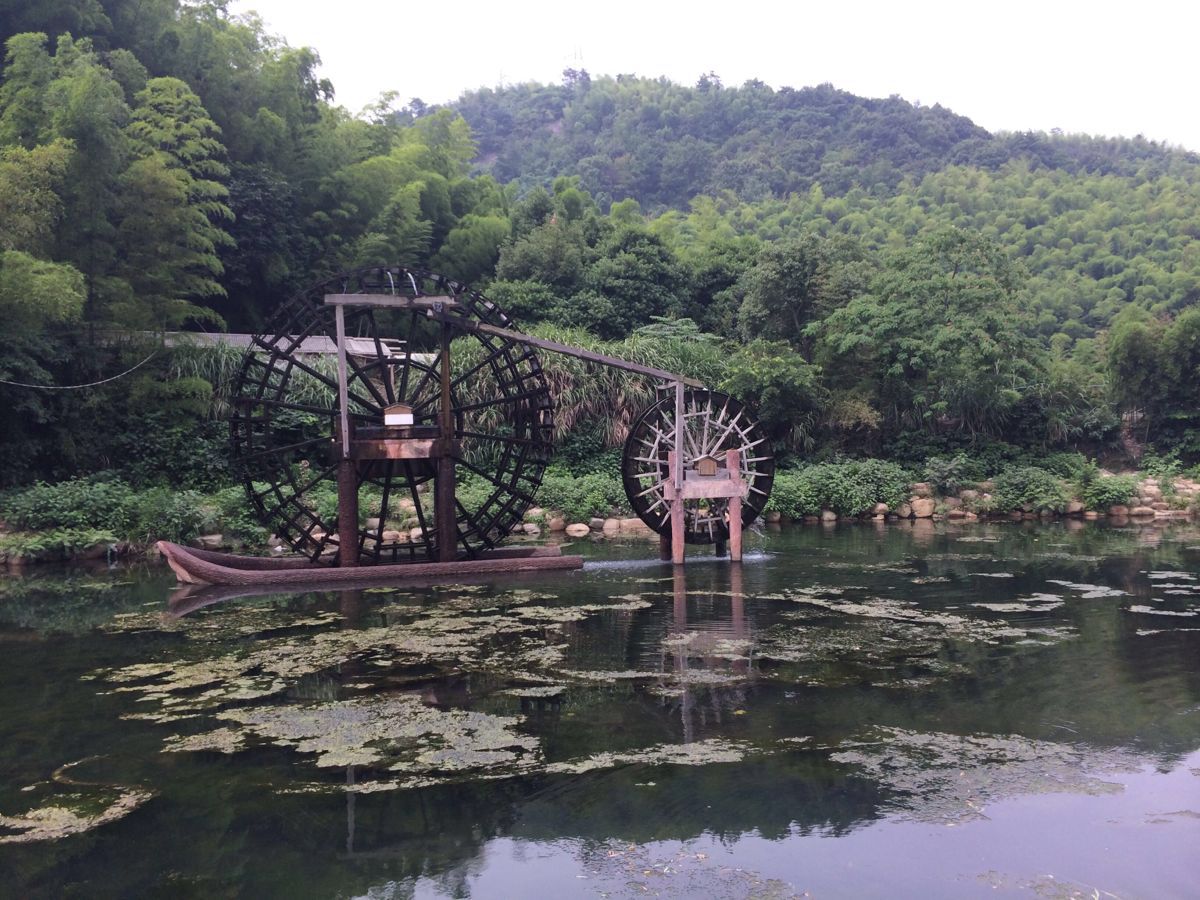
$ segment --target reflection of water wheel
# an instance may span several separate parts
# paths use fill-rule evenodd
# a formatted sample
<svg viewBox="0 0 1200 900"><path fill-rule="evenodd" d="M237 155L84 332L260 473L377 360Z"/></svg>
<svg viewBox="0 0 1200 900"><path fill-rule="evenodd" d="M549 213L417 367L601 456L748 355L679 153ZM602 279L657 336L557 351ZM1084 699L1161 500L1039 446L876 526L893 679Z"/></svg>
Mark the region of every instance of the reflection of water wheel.
<svg viewBox="0 0 1200 900"><path fill-rule="evenodd" d="M295 296L282 307L264 335L256 336L242 363L233 391L232 438L234 460L261 521L296 549L317 560L338 547L338 522L332 506L339 465L335 448L340 409L333 354L336 343L335 309L324 301L327 294L366 294L448 299L467 330L456 330L449 385L453 418L454 467L476 482L467 505L455 499L457 557L472 557L495 546L517 525L532 502L551 451L552 409L550 393L538 359L530 347L507 338L468 330L473 323L508 328L512 322L497 306L465 286L438 275L396 267L374 267L337 276ZM356 441L384 434L384 410L406 404L413 418L405 437L436 437L441 419L440 385L443 361L440 328L427 307L395 308L345 305L348 418ZM359 563L423 562L440 558L432 503L438 464L429 458L374 458L356 463L362 526L357 529Z"/></svg>
<svg viewBox="0 0 1200 900"><path fill-rule="evenodd" d="M736 399L715 391L689 389L684 392L682 440L684 469L697 473L710 461L723 466L726 452L734 448L740 452L743 477L748 481L748 494L742 505L742 527L748 526L761 513L770 493L775 469L774 458L760 426ZM667 454L672 449L676 415L675 398L670 393L645 411L632 426L623 454L622 473L626 494L636 514L659 534L670 534L670 507L663 488L670 478ZM685 541L701 545L728 539L727 501L719 499L690 499L685 501Z"/></svg>

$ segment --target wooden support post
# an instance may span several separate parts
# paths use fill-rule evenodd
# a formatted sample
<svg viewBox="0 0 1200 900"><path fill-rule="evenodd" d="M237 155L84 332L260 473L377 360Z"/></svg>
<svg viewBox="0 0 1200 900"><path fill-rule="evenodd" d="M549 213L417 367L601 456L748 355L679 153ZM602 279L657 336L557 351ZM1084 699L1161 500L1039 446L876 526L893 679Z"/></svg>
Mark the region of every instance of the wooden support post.
<svg viewBox="0 0 1200 900"><path fill-rule="evenodd" d="M675 488L672 492L670 503L671 539L671 560L676 565L682 565L685 560L685 529L684 500L682 490ZM673 450L668 452L668 464L672 472L676 470L677 453Z"/></svg>
<svg viewBox="0 0 1200 900"><path fill-rule="evenodd" d="M457 555L457 513L455 501L455 462L452 455L444 454L438 457L435 485L435 517L437 556L439 562L453 562ZM454 425L451 390L451 362L450 351L451 335L449 325L443 322L441 328L439 422L440 434L444 441L453 439Z"/></svg>
<svg viewBox="0 0 1200 900"><path fill-rule="evenodd" d="M337 475L338 497L338 563L340 567L353 567L359 564L358 535L358 518L359 514L357 465L352 459L344 458L339 461Z"/></svg>
<svg viewBox="0 0 1200 900"><path fill-rule="evenodd" d="M357 464L351 457L351 429L348 411L348 383L344 310L340 305L335 310L338 376L339 425L341 450L337 474L338 496L338 563L340 567L353 567L359 564L358 537L358 517L359 513Z"/></svg>
<svg viewBox="0 0 1200 900"><path fill-rule="evenodd" d="M674 490L671 506L672 538L672 562L676 565L682 565L685 560L685 523L683 489L684 481L684 459L685 453L684 442L684 386L682 381L676 381L674 387L675 396L674 401L675 410L672 449L668 456L669 470Z"/></svg>
<svg viewBox="0 0 1200 900"><path fill-rule="evenodd" d="M723 539L718 537L714 542L715 555L719 558L725 556L727 551L727 542Z"/></svg>
<svg viewBox="0 0 1200 900"><path fill-rule="evenodd" d="M742 562L742 494L738 492L729 498L728 505L730 544L730 561L735 562ZM731 479L738 483L742 481L741 470L741 455L737 449L729 449L726 455L726 465Z"/></svg>
<svg viewBox="0 0 1200 900"><path fill-rule="evenodd" d="M670 561L672 558L672 541L668 534L659 533L659 543L660 559L663 561Z"/></svg>

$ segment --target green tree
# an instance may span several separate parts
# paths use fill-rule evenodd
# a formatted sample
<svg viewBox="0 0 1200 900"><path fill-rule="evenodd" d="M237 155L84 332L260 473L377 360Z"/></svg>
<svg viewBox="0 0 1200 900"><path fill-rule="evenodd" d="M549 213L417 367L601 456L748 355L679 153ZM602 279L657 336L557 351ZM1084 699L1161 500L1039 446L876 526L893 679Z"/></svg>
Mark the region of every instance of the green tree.
<svg viewBox="0 0 1200 900"><path fill-rule="evenodd" d="M465 282L473 282L491 273L494 269L499 256L501 246L508 238L510 231L509 221L503 217L468 214L461 218L458 223L450 232L431 264L435 270L449 274Z"/></svg>
<svg viewBox="0 0 1200 900"><path fill-rule="evenodd" d="M47 129L46 93L55 75L54 63L46 48L47 36L43 33L24 33L13 36L7 40L3 83L0 87L0 146L15 144L31 149L45 137Z"/></svg>
<svg viewBox="0 0 1200 900"><path fill-rule="evenodd" d="M100 309L121 287L110 279L116 251L114 221L117 184L129 158L128 140L123 129L129 114L122 89L103 66L87 40L73 41L68 34L58 39L55 61L56 76L47 89L45 105L51 135L71 141L76 151L72 156L63 194L64 213L58 235L56 255L71 262L87 279L89 301L85 316L93 320L100 315Z"/></svg>
<svg viewBox="0 0 1200 900"><path fill-rule="evenodd" d="M176 78L154 78L136 97L137 103L126 130L135 159L123 176L118 240L121 251L119 270L132 289L120 305L124 321L137 321L160 328L175 327L192 318L220 322L219 315L198 305L226 295L219 279L224 272L219 253L233 242L222 226L233 217L226 203L229 193L222 180L228 177L219 131L188 86ZM143 315L133 310L139 303L147 308Z"/></svg>
<svg viewBox="0 0 1200 900"><path fill-rule="evenodd" d="M810 233L789 241L767 245L761 252L754 266L745 273L740 286L745 295L738 313L738 328L745 340L760 337L787 341L807 355L812 353L812 337L808 329L865 289L869 273L862 246L846 237L824 238Z"/></svg>
<svg viewBox="0 0 1200 900"><path fill-rule="evenodd" d="M423 182L415 182L396 189L389 201L371 223L369 231L358 241L354 259L356 265L386 265L399 263L422 264L428 257L432 240L433 226L424 216L421 201Z"/></svg>
<svg viewBox="0 0 1200 900"><path fill-rule="evenodd" d="M85 296L83 279L80 273L71 266L37 259L26 253L6 249L0 255L0 314L3 318L7 339L12 340L16 334L27 337L49 327L78 319L82 312ZM10 378L14 373L10 372L4 378Z"/></svg>
<svg viewBox="0 0 1200 900"><path fill-rule="evenodd" d="M519 280L536 281L554 289L564 296L575 293L582 283L587 258L590 254L581 226L577 223L566 223L552 218L535 227L525 236L502 248L496 270L497 278L513 281Z"/></svg>
<svg viewBox="0 0 1200 900"><path fill-rule="evenodd" d="M1148 436L1164 415L1171 381L1173 362L1165 351L1166 323L1137 306L1128 306L1115 318L1106 340L1108 374L1119 407L1141 422L1143 439Z"/></svg>
<svg viewBox="0 0 1200 900"><path fill-rule="evenodd" d="M189 176L163 153L155 152L131 163L121 180L121 199L118 206L120 262L118 270L128 288L113 298L111 313L115 320L132 327L163 329L177 328L192 320L222 326L223 322L214 311L199 304L224 292L217 279L221 272L217 245L212 238L214 231L202 208L191 201Z"/></svg>
<svg viewBox="0 0 1200 900"><path fill-rule="evenodd" d="M1021 274L996 244L964 231L944 230L890 257L867 293L828 315L821 327L825 351L830 354L829 366L839 386L867 383L880 411L894 428L950 429L997 436L1035 377L1041 361L1023 326L1023 311L1020 294Z"/></svg>
<svg viewBox="0 0 1200 900"><path fill-rule="evenodd" d="M674 316L680 313L686 287L684 273L675 257L661 239L642 227L621 227L598 247L598 258L586 269L584 285L591 295L604 298L611 307L599 324L600 336L610 338L623 337L637 327L649 323L654 316ZM577 297L576 304L584 301Z"/></svg>
<svg viewBox="0 0 1200 900"><path fill-rule="evenodd" d="M22 250L41 256L49 255L55 228L62 213L61 189L71 161L72 149L69 142L60 139L27 151L19 145L0 151L0 250Z"/></svg>
<svg viewBox="0 0 1200 900"><path fill-rule="evenodd" d="M726 373L719 388L748 404L773 440L797 448L809 449L814 442L817 423L828 400L828 394L821 382L821 370L810 364L785 343L755 340L741 347L730 356Z"/></svg>

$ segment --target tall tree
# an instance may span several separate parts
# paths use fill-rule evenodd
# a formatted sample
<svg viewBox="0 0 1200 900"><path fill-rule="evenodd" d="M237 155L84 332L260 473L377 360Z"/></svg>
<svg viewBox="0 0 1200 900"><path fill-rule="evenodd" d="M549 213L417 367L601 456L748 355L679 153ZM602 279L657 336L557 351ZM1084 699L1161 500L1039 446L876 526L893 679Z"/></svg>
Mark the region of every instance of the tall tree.
<svg viewBox="0 0 1200 900"><path fill-rule="evenodd" d="M113 223L118 179L127 164L129 153L128 139L123 129L129 114L122 89L99 59L88 40L75 41L65 34L57 42L55 60L56 76L47 89L46 106L51 135L71 140L75 148L64 190L64 226L59 230L57 255L71 261L83 274L88 284L88 304L85 314L90 320L100 316L102 307L120 287L109 280L115 256L115 231Z"/></svg>
<svg viewBox="0 0 1200 900"><path fill-rule="evenodd" d="M21 33L13 36L7 41L3 82L0 86L0 145L18 144L30 150L43 139L47 131L46 108L46 92L55 75L54 63L46 48L47 36L43 33Z"/></svg>
<svg viewBox="0 0 1200 900"><path fill-rule="evenodd" d="M61 139L29 150L16 145L0 152L0 250L20 250L39 256L49 256L54 231L62 212L61 189L71 161L72 149L70 142Z"/></svg>
<svg viewBox="0 0 1200 900"><path fill-rule="evenodd" d="M810 358L813 341L809 327L865 289L870 272L861 245L852 239L841 236L826 238L807 233L795 239L765 246L753 267L746 273L741 282L744 298L739 311L739 329L744 339L764 338L787 341Z"/></svg>
<svg viewBox="0 0 1200 900"><path fill-rule="evenodd" d="M223 182L228 176L219 131L187 84L174 78L154 78L136 96L137 103L126 130L136 160L122 178L121 222L119 236L122 253L120 270L132 288L132 300L146 304L148 321L157 327L175 326L197 317L219 322L219 316L201 310L196 304L226 295L219 279L224 272L219 253L233 242L223 227L233 216L226 203L229 192Z"/></svg>

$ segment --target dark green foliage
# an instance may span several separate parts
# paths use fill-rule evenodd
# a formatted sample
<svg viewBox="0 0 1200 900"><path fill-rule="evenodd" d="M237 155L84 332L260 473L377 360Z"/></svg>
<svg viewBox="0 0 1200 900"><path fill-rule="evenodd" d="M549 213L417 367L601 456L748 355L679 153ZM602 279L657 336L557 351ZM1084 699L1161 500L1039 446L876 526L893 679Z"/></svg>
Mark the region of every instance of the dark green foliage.
<svg viewBox="0 0 1200 900"><path fill-rule="evenodd" d="M594 473L609 474L620 470L621 448L607 446L605 422L592 421L578 424L555 449L554 466L573 475L585 475Z"/></svg>
<svg viewBox="0 0 1200 900"><path fill-rule="evenodd" d="M136 494L131 505L131 520L126 536L131 540L143 544L162 539L185 542L202 532L205 525L211 526L215 524L203 506L204 498L199 492L158 487Z"/></svg>
<svg viewBox="0 0 1200 900"><path fill-rule="evenodd" d="M1020 270L1012 265L996 244L964 231L946 230L891 256L867 292L826 316L820 328L831 359L826 367L841 370L844 383L861 385L890 429L956 430L998 436L1021 399L1037 377L1037 355L1023 325Z"/></svg>
<svg viewBox="0 0 1200 900"><path fill-rule="evenodd" d="M197 491L158 487L140 490L110 474L66 481L51 485L42 483L20 490L10 490L0 497L0 518L12 529L47 533L41 542L78 550L103 540L86 537L100 531L111 536L109 540L130 540L142 546L156 540L186 541L204 532L222 532L228 537L257 543L266 539L266 531L255 521L244 491L240 486L226 488L207 496Z"/></svg>
<svg viewBox="0 0 1200 900"><path fill-rule="evenodd" d="M594 77L561 86L525 84L495 91L486 89L464 95L455 106L469 122L498 179L520 179L528 183L548 183L556 173L580 173L583 187L594 195L615 199L633 196L650 205L683 206L693 195L727 188L750 200L806 189L819 178L829 189L844 190L863 181L864 173L893 188L903 177L936 170L991 136L968 120L939 107L917 108L898 98L866 100L826 86L774 91L759 81L728 89L714 79L702 79L696 87L682 87L668 81L625 77ZM558 140L546 141L547 125L554 125Z"/></svg>
<svg viewBox="0 0 1200 900"><path fill-rule="evenodd" d="M133 483L143 485L158 483L207 490L230 483L228 424L214 420L181 419L166 410L147 413L139 422L130 424L129 430L112 435L104 443L108 461Z"/></svg>
<svg viewBox="0 0 1200 900"><path fill-rule="evenodd" d="M69 528L97 528L123 535L128 533L134 521L134 491L125 482L104 478L87 478L50 485L41 483L20 491L10 492L0 502L0 518L11 527L20 530L43 530Z"/></svg>
<svg viewBox="0 0 1200 900"><path fill-rule="evenodd" d="M1084 454L1076 452L1058 452L1039 457L1031 458L1030 463L1042 468L1060 478L1069 481L1079 481L1090 468L1092 464Z"/></svg>
<svg viewBox="0 0 1200 900"><path fill-rule="evenodd" d="M0 534L0 551L12 557L24 557L47 561L70 558L74 554L102 545L115 545L119 539L112 531L90 528L55 528L49 530L30 533L22 532Z"/></svg>
<svg viewBox="0 0 1200 900"><path fill-rule="evenodd" d="M798 448L808 448L813 444L820 413L827 400L827 393L820 380L820 369L807 363L799 353L793 351L784 343L756 340L741 348L727 360L725 375L719 386L721 390L747 403L773 440Z"/></svg>
<svg viewBox="0 0 1200 900"><path fill-rule="evenodd" d="M289 47L219 2L67 2L26 4L0 21L5 53L0 89L0 310L9 331L0 339L0 379L50 385L101 379L137 361L94 337L97 331L220 326L254 331L293 290L351 265L398 262L426 266L483 286L523 327L553 326L656 365L687 358L666 347L706 340L703 377L752 405L782 451L824 458L871 453L922 465L929 457L966 460L946 482L990 476L1026 452L1034 465L1059 449L1104 456L1130 438L1190 464L1200 461L1200 251L1200 157L1150 142L1025 133L994 136L946 109L855 97L830 86L776 90L756 81L728 88L710 74L690 88L652 79L566 73L564 83L479 90L444 109L385 96L358 119L334 107L314 49ZM133 482L210 490L228 482L224 427L208 417L221 401L182 371L157 364L129 382L71 397L0 386L0 481L7 484L115 468ZM646 387L580 369L558 379L560 438L604 415L610 444L645 400ZM561 458L578 472L588 454L582 438ZM680 316L698 324L698 334L683 334Z"/></svg>
<svg viewBox="0 0 1200 900"><path fill-rule="evenodd" d="M831 510L843 516L854 516L869 513L877 503L885 503L894 508L906 499L912 478L910 472L897 464L879 460L867 460L815 465L796 471L778 473L767 508L793 518L817 514L823 510Z"/></svg>
<svg viewBox="0 0 1200 900"><path fill-rule="evenodd" d="M629 514L627 500L617 471L599 472L579 476L566 471L552 468L547 470L537 497L537 502L546 509L561 511L569 522L587 521L590 517L607 517L617 513Z"/></svg>
<svg viewBox="0 0 1200 900"><path fill-rule="evenodd" d="M809 515L817 515L822 508L813 479L801 476L803 472L789 471L781 471L776 473L770 497L765 505L765 512L772 513L777 512L791 519L797 519Z"/></svg>
<svg viewBox="0 0 1200 900"><path fill-rule="evenodd" d="M1113 506L1127 504L1135 494L1137 487L1137 478L1133 476L1112 476L1108 477L1094 477L1081 486L1081 499L1088 510L1105 511Z"/></svg>
<svg viewBox="0 0 1200 900"><path fill-rule="evenodd" d="M754 265L746 272L740 283L745 296L738 314L739 333L746 339L769 338L787 341L811 357L813 343L811 327L866 289L871 269L865 261L865 253L860 243L844 237L824 238L808 233L795 239L765 246Z"/></svg>
<svg viewBox="0 0 1200 900"><path fill-rule="evenodd" d="M994 502L996 508L1003 511L1015 510L1063 512L1069 499L1060 479L1045 469L1032 466L1013 466L1002 471L995 477Z"/></svg>
<svg viewBox="0 0 1200 900"><path fill-rule="evenodd" d="M930 484L941 495L955 494L970 481L974 480L978 470L964 454L959 454L953 457L930 457L926 462L922 478Z"/></svg>

